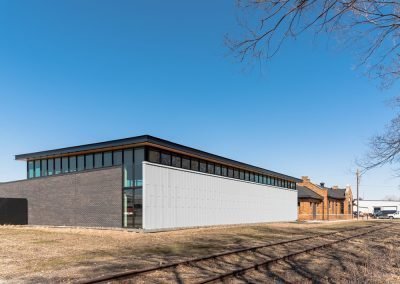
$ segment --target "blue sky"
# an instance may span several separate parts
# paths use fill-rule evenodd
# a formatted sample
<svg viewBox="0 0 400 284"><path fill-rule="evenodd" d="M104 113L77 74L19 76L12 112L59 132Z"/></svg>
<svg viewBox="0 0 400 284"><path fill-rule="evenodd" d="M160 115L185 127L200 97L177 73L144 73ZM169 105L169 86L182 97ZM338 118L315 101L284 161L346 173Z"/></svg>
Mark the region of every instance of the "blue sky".
<svg viewBox="0 0 400 284"><path fill-rule="evenodd" d="M356 184L352 172L355 168L354 160L365 153L368 138L381 131L386 123L396 114L385 103L399 93L398 86L382 92L378 87L379 82L369 80L352 67L358 62L350 50L343 50L333 41L321 36L315 41L311 34L286 42L279 53L260 72L259 68L243 71L243 66L232 57L223 43L224 34L238 32L236 1L6 1L0 2L0 96L1 100L0 123L0 182L25 178L25 164L13 160L15 154L37 151L146 134L152 135L294 176L308 175L316 182L324 181L329 185ZM398 180L389 166L369 173L362 180L362 194L366 198L380 198L390 194L400 195Z"/></svg>

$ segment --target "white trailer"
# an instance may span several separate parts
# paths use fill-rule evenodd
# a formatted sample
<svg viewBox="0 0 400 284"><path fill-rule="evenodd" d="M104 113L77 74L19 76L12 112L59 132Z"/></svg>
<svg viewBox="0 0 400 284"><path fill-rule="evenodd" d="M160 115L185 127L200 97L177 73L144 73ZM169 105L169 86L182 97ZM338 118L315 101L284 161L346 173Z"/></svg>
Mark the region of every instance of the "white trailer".
<svg viewBox="0 0 400 284"><path fill-rule="evenodd" d="M379 211L399 211L400 209L400 201L377 200L360 200L359 203L359 211L363 213L373 214ZM355 204L353 207L353 211L356 212L357 210L357 202L355 199Z"/></svg>

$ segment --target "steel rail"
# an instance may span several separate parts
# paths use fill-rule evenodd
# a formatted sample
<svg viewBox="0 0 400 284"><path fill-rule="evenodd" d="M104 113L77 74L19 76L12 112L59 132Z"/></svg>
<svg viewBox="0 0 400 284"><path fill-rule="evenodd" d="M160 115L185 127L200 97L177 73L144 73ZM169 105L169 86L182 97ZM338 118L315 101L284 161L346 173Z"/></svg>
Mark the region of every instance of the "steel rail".
<svg viewBox="0 0 400 284"><path fill-rule="evenodd" d="M233 254L236 254L244 252L248 252L264 248L287 244L301 241L324 237L325 236L337 234L345 232L354 231L354 229L348 230L349 229L344 229L338 231L294 239L273 243L265 244L234 250L226 251L221 253L213 254L208 256L196 258L170 263L163 265L141 269L131 270L126 271L102 276L90 279L79 281L76 283L83 284L90 284L121 279L131 277L135 277L141 274L150 273L155 271L162 270L183 265L190 265L194 263L216 258ZM355 230L358 230L379 226L381 225L372 225L368 226L364 226Z"/></svg>
<svg viewBox="0 0 400 284"><path fill-rule="evenodd" d="M203 284L210 283L223 280L227 278L242 275L246 272L250 270L257 269L260 267L264 266L264 267L282 260L285 260L295 256L331 246L338 243L343 242L359 237L372 233L379 230L387 228L393 226L392 224L390 225L381 227L366 232L348 237L338 240L332 241L328 243L299 251L282 256L273 258L268 260L264 261L242 268L225 273L214 276L198 282L195 284Z"/></svg>

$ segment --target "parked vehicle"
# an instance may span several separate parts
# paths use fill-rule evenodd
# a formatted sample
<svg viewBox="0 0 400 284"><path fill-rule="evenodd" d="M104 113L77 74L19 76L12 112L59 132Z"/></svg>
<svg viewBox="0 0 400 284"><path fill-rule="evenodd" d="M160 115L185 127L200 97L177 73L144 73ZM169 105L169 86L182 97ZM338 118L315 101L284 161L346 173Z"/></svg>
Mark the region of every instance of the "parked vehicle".
<svg viewBox="0 0 400 284"><path fill-rule="evenodd" d="M388 214L388 218L391 219L400 219L400 211L397 211L397 212L390 214Z"/></svg>
<svg viewBox="0 0 400 284"><path fill-rule="evenodd" d="M382 212L380 211L376 211L373 213L373 217L377 219L379 219L380 216L382 216Z"/></svg>
<svg viewBox="0 0 400 284"><path fill-rule="evenodd" d="M375 213L375 218L380 219L389 219L389 214L393 214L397 212L398 211L392 210L386 210L384 211L379 211Z"/></svg>

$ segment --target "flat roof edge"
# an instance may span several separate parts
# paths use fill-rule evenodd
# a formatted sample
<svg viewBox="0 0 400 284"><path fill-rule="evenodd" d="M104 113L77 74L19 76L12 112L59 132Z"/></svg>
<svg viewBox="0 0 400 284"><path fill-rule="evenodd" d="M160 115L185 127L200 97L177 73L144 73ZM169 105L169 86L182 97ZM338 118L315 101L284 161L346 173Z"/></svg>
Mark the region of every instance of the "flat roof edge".
<svg viewBox="0 0 400 284"><path fill-rule="evenodd" d="M285 178L295 182L301 182L302 180L298 178L272 171L262 168L227 158L190 147L156 137L149 135L142 135L133 137L102 142L86 144L79 146L66 147L52 150L35 152L31 153L15 155L15 160L23 160L44 158L47 156L64 155L76 152L87 151L105 148L119 147L132 144L145 143L146 142L185 152L205 158L220 160L222 164L224 161L225 163L248 168L281 178Z"/></svg>

